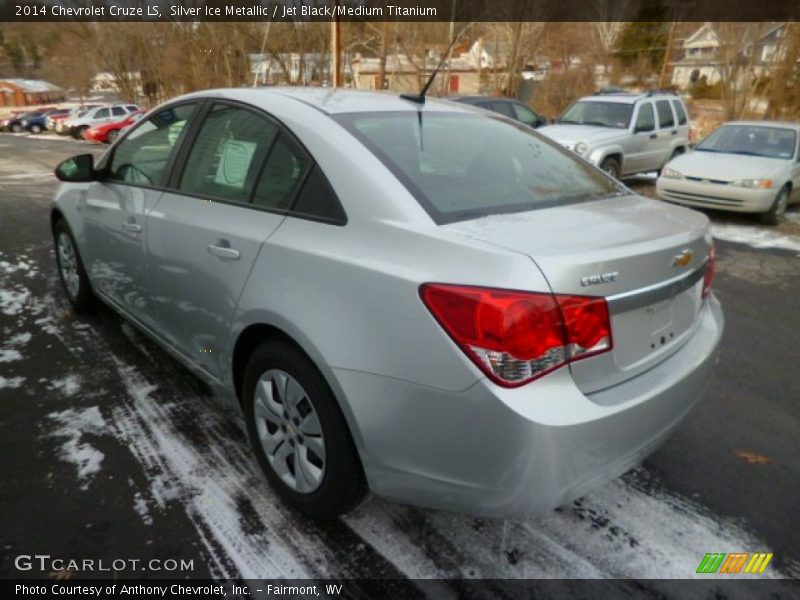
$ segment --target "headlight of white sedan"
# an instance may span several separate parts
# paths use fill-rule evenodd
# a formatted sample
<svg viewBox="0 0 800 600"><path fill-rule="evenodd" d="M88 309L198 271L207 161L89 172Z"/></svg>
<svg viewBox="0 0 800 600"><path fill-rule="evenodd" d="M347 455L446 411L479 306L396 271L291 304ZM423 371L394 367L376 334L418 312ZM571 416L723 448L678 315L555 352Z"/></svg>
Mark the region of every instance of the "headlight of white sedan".
<svg viewBox="0 0 800 600"><path fill-rule="evenodd" d="M744 179L731 182L731 185L747 188L756 189L771 189L773 186L773 181L770 179Z"/></svg>
<svg viewBox="0 0 800 600"><path fill-rule="evenodd" d="M684 179L684 176L679 172L673 169L668 168L664 168L661 173L661 177L671 179Z"/></svg>
<svg viewBox="0 0 800 600"><path fill-rule="evenodd" d="M588 144L584 142L579 142L575 144L574 149L575 152L582 156L584 156L588 149Z"/></svg>

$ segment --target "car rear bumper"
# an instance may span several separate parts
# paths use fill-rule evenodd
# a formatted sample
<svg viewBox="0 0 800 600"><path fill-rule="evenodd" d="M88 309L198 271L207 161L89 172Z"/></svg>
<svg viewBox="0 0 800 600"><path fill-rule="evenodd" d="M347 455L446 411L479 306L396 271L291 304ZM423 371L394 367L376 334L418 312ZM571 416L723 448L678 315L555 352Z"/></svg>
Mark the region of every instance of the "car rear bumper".
<svg viewBox="0 0 800 600"><path fill-rule="evenodd" d="M588 396L580 393L566 367L524 387L504 390L485 379L460 392L447 392L372 374L334 369L336 380L347 400L346 411L358 445L369 486L375 494L405 503L493 517L517 517L539 513L562 505L621 475L656 449L688 413L706 389L716 359L724 322L721 306L712 296L703 308L697 330L681 349L652 369L628 381Z"/></svg>
<svg viewBox="0 0 800 600"><path fill-rule="evenodd" d="M776 189L763 190L746 188L724 184L706 183L690 180L669 179L659 178L656 185L658 198L683 205L741 212L759 213L769 210L778 192Z"/></svg>

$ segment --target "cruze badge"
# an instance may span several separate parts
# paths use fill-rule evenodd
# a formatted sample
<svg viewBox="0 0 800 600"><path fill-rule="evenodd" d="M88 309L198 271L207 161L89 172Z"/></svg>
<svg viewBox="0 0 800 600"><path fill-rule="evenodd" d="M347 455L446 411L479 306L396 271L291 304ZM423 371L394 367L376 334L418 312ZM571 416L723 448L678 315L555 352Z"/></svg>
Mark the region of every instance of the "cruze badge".
<svg viewBox="0 0 800 600"><path fill-rule="evenodd" d="M581 279L581 286L588 286L612 282L616 280L619 274L618 272L611 272L599 274L586 276Z"/></svg>
<svg viewBox="0 0 800 600"><path fill-rule="evenodd" d="M693 256L693 252L687 249L683 251L679 254L673 257L672 264L673 267L683 267L687 266L691 263Z"/></svg>

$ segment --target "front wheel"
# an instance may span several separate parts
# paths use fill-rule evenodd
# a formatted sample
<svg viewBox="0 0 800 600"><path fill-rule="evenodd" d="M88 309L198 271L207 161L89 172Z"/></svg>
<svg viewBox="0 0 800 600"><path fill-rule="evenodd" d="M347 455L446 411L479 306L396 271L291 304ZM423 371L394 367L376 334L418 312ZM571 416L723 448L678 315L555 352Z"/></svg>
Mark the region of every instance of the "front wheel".
<svg viewBox="0 0 800 600"><path fill-rule="evenodd" d="M20 133L22 130L22 126L19 124L13 124L11 127L11 131L14 133Z"/></svg>
<svg viewBox="0 0 800 600"><path fill-rule="evenodd" d="M274 341L260 345L250 357L245 372L243 390L243 405L250 441L268 481L282 499L305 516L316 519L332 518L351 510L361 499L366 491L359 459L345 420L331 391L316 367L299 349L286 341Z"/></svg>
<svg viewBox="0 0 800 600"><path fill-rule="evenodd" d="M33 124L30 129L31 133L36 134L40 133L42 131L42 127L40 125L36 124Z"/></svg>
<svg viewBox="0 0 800 600"><path fill-rule="evenodd" d="M58 271L68 299L74 308L76 312L88 312L93 307L94 297L82 262L77 250L74 238L68 226L64 220L59 220L54 227L54 233Z"/></svg>
<svg viewBox="0 0 800 600"><path fill-rule="evenodd" d="M114 142L118 136L119 134L118 130L112 129L107 134L107 142L110 144Z"/></svg>
<svg viewBox="0 0 800 600"><path fill-rule="evenodd" d="M769 225L776 225L781 222L785 214L790 194L789 188L783 187L776 197L770 209L760 215L762 222Z"/></svg>
<svg viewBox="0 0 800 600"><path fill-rule="evenodd" d="M613 157L608 157L603 160L600 166L601 169L616 179L619 179L621 169L619 161Z"/></svg>

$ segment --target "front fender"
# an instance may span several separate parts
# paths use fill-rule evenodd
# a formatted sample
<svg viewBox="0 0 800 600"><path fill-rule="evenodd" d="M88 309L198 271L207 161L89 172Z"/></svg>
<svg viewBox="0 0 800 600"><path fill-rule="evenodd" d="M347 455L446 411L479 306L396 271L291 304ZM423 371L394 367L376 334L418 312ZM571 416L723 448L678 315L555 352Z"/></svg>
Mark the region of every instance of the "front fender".
<svg viewBox="0 0 800 600"><path fill-rule="evenodd" d="M617 155L620 157L620 166L624 171L625 153L623 147L617 143L613 145L605 145L592 149L586 157L589 160L593 163L599 166L608 156Z"/></svg>

